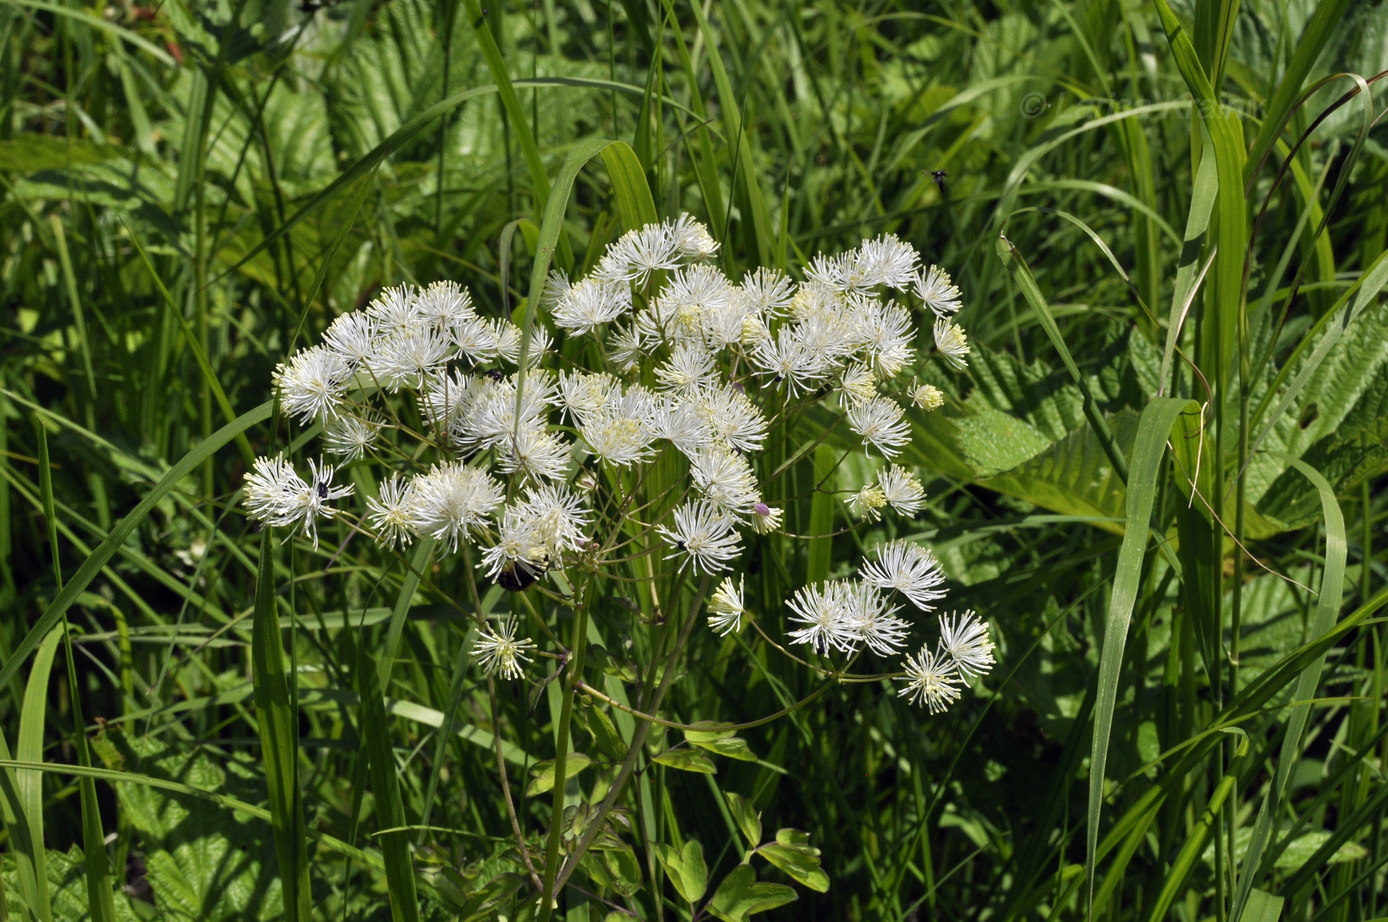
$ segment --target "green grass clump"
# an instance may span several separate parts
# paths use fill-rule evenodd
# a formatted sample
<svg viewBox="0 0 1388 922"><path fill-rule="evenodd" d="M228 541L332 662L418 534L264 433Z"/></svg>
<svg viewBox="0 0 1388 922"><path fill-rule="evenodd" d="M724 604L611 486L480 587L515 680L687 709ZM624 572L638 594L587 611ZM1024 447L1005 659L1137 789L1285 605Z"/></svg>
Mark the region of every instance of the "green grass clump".
<svg viewBox="0 0 1388 922"><path fill-rule="evenodd" d="M540 4L518 10L473 2L0 6L0 910L17 918L510 918L548 915L518 855L517 838L543 858L555 815L603 795L587 772L557 791L524 796L536 764L555 758L561 715L571 714L563 749L629 741L640 724L650 744L636 747L624 827L558 897L564 918L739 918L787 891L754 889L743 859L761 845L756 886L792 886L796 900L770 917L1363 920L1388 917L1383 609L1388 400L1383 4ZM701 633L662 716L675 723L752 723L817 694L781 719L737 731L756 759L717 758L716 775L654 757L683 748L680 732L568 693L555 665L520 682L491 682L471 665L476 615L522 608L486 584L472 597L462 564L388 556L329 522L317 549L248 522L240 504L243 477L257 457L304 449L276 415L270 383L275 366L387 286L450 279L466 285L489 316L525 319L546 262L577 275L624 229L689 211L721 242L717 263L733 279L757 265L795 272L816 254L893 232L948 271L962 292L973 351L966 371L912 369L947 396L944 408L912 417L913 442L899 461L920 472L930 497L925 513L794 546L759 563L758 592L777 609L790 572L847 575L883 539L920 539L936 549L956 595L994 624L998 665L976 694L932 719L890 693L890 683L829 684L758 647ZM841 431L788 468L807 496L868 473L833 461L850 445ZM577 672L598 689L632 686L616 633ZM807 498L802 534L830 531Z"/></svg>

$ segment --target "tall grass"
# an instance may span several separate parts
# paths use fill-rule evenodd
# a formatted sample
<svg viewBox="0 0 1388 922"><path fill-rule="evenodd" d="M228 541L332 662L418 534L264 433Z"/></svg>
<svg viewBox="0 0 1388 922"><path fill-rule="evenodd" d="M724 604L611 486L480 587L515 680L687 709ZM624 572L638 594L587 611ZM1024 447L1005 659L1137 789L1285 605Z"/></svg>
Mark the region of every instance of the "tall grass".
<svg viewBox="0 0 1388 922"><path fill-rule="evenodd" d="M508 854L516 827L544 857L543 822L582 788L524 797L532 766L555 755L562 683L492 689L467 662L474 634L457 609L505 610L499 590L468 597L459 574L385 563L362 541L285 544L250 527L236 503L250 460L288 444L268 387L274 364L384 285L452 277L496 314L525 316L537 252L579 269L644 211L696 213L723 242L722 268L785 267L890 230L955 274L976 348L968 373L934 379L951 403L917 422L910 462L928 476L930 510L899 533L932 542L965 605L995 624L1001 660L981 699L928 720L877 684L836 686L780 721L741 731L757 761L723 760L705 777L643 759L635 776L637 893L577 875L559 901L564 919L690 916L657 846L700 841L714 882L742 860L745 815L722 792L745 796L766 827L808 830L832 885L774 913L785 918L1371 919L1388 917L1384 606L1388 349L1382 4L945 4L537 4L524 9L452 3L82 5L16 0L0 9L0 286L7 306L0 370L0 792L4 910L18 918L489 918L523 905L532 885ZM664 706L681 721L756 722L817 690L756 650L700 635ZM802 562L819 578L848 568L882 531L819 543ZM629 144L644 185L595 155L604 139ZM584 742L603 740L605 709L575 706ZM620 690L622 637L595 637L610 670ZM637 722L613 709L614 731L628 741ZM776 561L764 560L764 587L784 587Z"/></svg>

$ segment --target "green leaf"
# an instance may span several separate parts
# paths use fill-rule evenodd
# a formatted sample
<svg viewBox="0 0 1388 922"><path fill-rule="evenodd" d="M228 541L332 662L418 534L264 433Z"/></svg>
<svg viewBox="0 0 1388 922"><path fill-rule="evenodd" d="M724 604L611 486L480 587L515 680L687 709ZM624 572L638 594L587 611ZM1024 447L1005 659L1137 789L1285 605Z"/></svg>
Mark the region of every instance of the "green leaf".
<svg viewBox="0 0 1388 922"><path fill-rule="evenodd" d="M689 740L693 745L722 756L742 761L756 762L758 758L750 749L746 741L738 737L727 738L704 741Z"/></svg>
<svg viewBox="0 0 1388 922"><path fill-rule="evenodd" d="M1133 450L1126 493L1127 517L1112 586L1099 663L1091 756L1086 847L1089 886L1088 907L1093 905L1092 891L1096 868L1099 820L1113 716L1118 697L1124 648L1141 578L1160 466L1168 436L1179 416L1185 412L1199 412L1194 402L1172 398L1156 398L1143 410Z"/></svg>
<svg viewBox="0 0 1388 922"><path fill-rule="evenodd" d="M269 528L262 533L252 628L251 661L258 730L266 776L276 853L285 881L284 897L286 918L307 922L311 911L307 846L301 791L298 778L298 746L297 715L290 675L285 663L277 610L279 594L274 564L276 546Z"/></svg>
<svg viewBox="0 0 1388 922"><path fill-rule="evenodd" d="M654 757L654 762L684 771L712 774L716 774L716 768L711 759L701 751L695 749L677 748L662 753Z"/></svg>
<svg viewBox="0 0 1388 922"><path fill-rule="evenodd" d="M759 815L750 800L732 792L723 792L729 807L740 830L749 843L750 847L755 848L760 843L762 834L762 827Z"/></svg>
<svg viewBox="0 0 1388 922"><path fill-rule="evenodd" d="M599 751L610 761L620 763L626 756L628 750L610 717L600 707L591 707L579 712Z"/></svg>
<svg viewBox="0 0 1388 922"><path fill-rule="evenodd" d="M267 401L218 430L201 442L170 469L131 512L127 514L85 561L16 646L0 668L0 686L8 685L41 641L61 618L63 613L74 603L143 521L148 517L158 503L190 473L241 433L271 416L272 402Z"/></svg>
<svg viewBox="0 0 1388 922"><path fill-rule="evenodd" d="M657 846L657 857L670 880L682 897L691 904L701 900L707 889L707 867L701 843L691 839L679 851L670 845L662 843Z"/></svg>
<svg viewBox="0 0 1388 922"><path fill-rule="evenodd" d="M526 796L533 796L547 792L553 789L556 777L556 760L550 759L535 763L532 768L532 778L526 790ZM579 751L566 754L565 780L574 778L582 771L592 764L592 759Z"/></svg>
<svg viewBox="0 0 1388 922"><path fill-rule="evenodd" d="M161 919L200 922L205 919L284 919L280 906L284 875L267 847L264 827L209 808L207 801L195 794L133 783L114 786L121 811L144 854L148 880ZM153 779L174 780L202 791L217 791L245 798L261 798L263 789L253 759L221 752L215 756L184 743L166 744L154 738L134 738L112 731L93 745L110 765L138 766Z"/></svg>
<svg viewBox="0 0 1388 922"><path fill-rule="evenodd" d="M771 910L796 900L798 895L787 885L757 882L755 872L750 866L741 865L729 874L720 884L709 906L709 910L717 917L725 922L739 922L754 914Z"/></svg>
<svg viewBox="0 0 1388 922"><path fill-rule="evenodd" d="M355 672L361 708L359 727L375 796L376 824L382 831L376 838L380 843L384 861L391 916L397 922L418 922L420 917L409 831L404 828L406 820L383 695L378 680L378 666L368 652L365 643L357 643Z"/></svg>
<svg viewBox="0 0 1388 922"><path fill-rule="evenodd" d="M776 843L770 843L757 849L758 854L800 883L818 892L827 892L830 882L827 874L821 869L820 850L809 845L809 835L799 830L784 828L777 831Z"/></svg>

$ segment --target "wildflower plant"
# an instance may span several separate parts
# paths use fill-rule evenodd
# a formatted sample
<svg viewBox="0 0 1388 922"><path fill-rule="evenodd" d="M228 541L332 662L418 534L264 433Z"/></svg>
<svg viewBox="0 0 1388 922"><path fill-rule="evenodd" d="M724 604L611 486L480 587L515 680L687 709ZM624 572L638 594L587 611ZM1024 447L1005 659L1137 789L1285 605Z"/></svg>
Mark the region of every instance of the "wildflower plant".
<svg viewBox="0 0 1388 922"><path fill-rule="evenodd" d="M490 681L541 683L564 678L557 761L564 765L575 697L636 718L628 748L614 750L582 829L563 831L563 768L543 854L520 839L521 862L543 894L556 895L600 833L624 830L613 812L653 726L682 727L659 715L698 624L713 637L765 643L829 682L893 679L898 694L938 714L995 661L988 626L972 612L933 618L946 593L944 568L929 548L910 540L887 541L856 567L773 598L747 564L754 544L792 574L806 547L893 516L907 522L926 506L921 479L898 461L912 437L911 415L938 409L945 395L916 377L930 354L947 369L964 367L970 346L957 322L961 294L941 268L924 264L914 247L888 233L841 255L816 255L799 280L765 267L733 280L711 262L719 247L704 225L687 216L627 232L578 277L551 272L536 321L526 327L480 311L467 290L451 282L388 288L363 309L337 317L319 343L294 354L274 372L281 408L301 426L316 427L323 456L309 460L306 480L283 457L261 458L245 479L244 504L249 517L319 543L319 525L337 520L395 555L416 544L470 587L462 608L477 624L472 660ZM584 673L591 618L606 636L632 635L623 689ZM509 616L479 609L488 581L515 595ZM829 529L807 530L806 501L834 497ZM588 861L583 870L597 882L621 873ZM864 484L844 484L842 470L874 470ZM731 731L684 727L697 747L701 734ZM848 454L866 454L870 464L842 465ZM823 472L817 460L828 449L838 454ZM815 478L793 477L814 459ZM345 469L356 486L334 482Z"/></svg>

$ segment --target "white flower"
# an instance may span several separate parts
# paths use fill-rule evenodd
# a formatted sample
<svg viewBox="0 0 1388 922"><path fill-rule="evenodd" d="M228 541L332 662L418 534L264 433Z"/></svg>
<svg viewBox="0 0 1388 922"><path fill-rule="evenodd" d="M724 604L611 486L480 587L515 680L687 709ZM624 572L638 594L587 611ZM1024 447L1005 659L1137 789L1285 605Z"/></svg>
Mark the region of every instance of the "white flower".
<svg viewBox="0 0 1388 922"><path fill-rule="evenodd" d="M900 446L910 443L910 430L904 419L903 409L892 400L884 397L875 397L857 404L848 409L846 416L850 429L861 437L866 445L871 445L889 459L900 453Z"/></svg>
<svg viewBox="0 0 1388 922"><path fill-rule="evenodd" d="M377 497L369 498L367 504L369 522L376 531L376 541L386 548L404 547L411 543L415 532L412 496L412 484L407 481L402 481L398 474L394 474L380 485Z"/></svg>
<svg viewBox="0 0 1388 922"><path fill-rule="evenodd" d="M791 643L809 643L815 652L826 654L831 650L847 652L855 649L859 636L844 600L846 585L843 580L801 587L787 604L794 614L790 620L807 626L789 633Z"/></svg>
<svg viewBox="0 0 1388 922"><path fill-rule="evenodd" d="M912 392L912 402L918 407L927 411L932 411L942 406L944 402L944 394L937 388L932 385L926 384L915 387Z"/></svg>
<svg viewBox="0 0 1388 922"><path fill-rule="evenodd" d="M770 317L783 315L790 304L794 291L794 286L790 279L774 270L763 268L759 268L745 275L740 286L741 292L757 313Z"/></svg>
<svg viewBox="0 0 1388 922"><path fill-rule="evenodd" d="M447 543L451 551L456 554L460 538L485 524L503 499L502 486L483 470L456 461L436 466L412 482L412 523L416 531Z"/></svg>
<svg viewBox="0 0 1388 922"><path fill-rule="evenodd" d="M281 407L305 426L314 420L325 421L335 416L353 374L350 360L343 355L322 346L316 346L297 352L287 365L279 365L274 374L274 383L280 390Z"/></svg>
<svg viewBox="0 0 1388 922"><path fill-rule="evenodd" d="M761 501L753 505L751 524L754 531L759 534L766 534L778 530L781 526L783 511L779 508L771 507Z"/></svg>
<svg viewBox="0 0 1388 922"><path fill-rule="evenodd" d="M367 358L366 365L371 374L386 388L393 391L403 387L418 388L430 373L441 369L451 356L451 344L443 334L428 326L420 324L410 327L402 328L377 340L375 352Z"/></svg>
<svg viewBox="0 0 1388 922"><path fill-rule="evenodd" d="M415 289L411 286L385 287L366 308L366 312L377 324L378 332L385 336L398 330L411 328L419 324L422 318Z"/></svg>
<svg viewBox="0 0 1388 922"><path fill-rule="evenodd" d="M599 413L591 416L580 424L580 433L592 452L610 464L625 467L648 459L653 453L652 443L655 437L651 429L640 420L609 413Z"/></svg>
<svg viewBox="0 0 1388 922"><path fill-rule="evenodd" d="M537 646L527 638L516 639L515 634L516 625L514 617L509 617L498 626L485 625L473 647L473 652L485 673L489 675L500 674L503 679L513 680L523 676L522 662L532 662L526 654Z"/></svg>
<svg viewBox="0 0 1388 922"><path fill-rule="evenodd" d="M959 311L960 290L952 284L948 273L933 265L918 273L913 280L916 294L938 317L944 317Z"/></svg>
<svg viewBox="0 0 1388 922"><path fill-rule="evenodd" d="M878 483L881 489L883 500L899 513L905 515L914 515L923 508L925 493L917 476L910 471L892 463L888 468L878 471Z"/></svg>
<svg viewBox="0 0 1388 922"><path fill-rule="evenodd" d="M675 527L658 526L657 530L675 550L666 559L681 557L690 562L695 573L701 570L706 573L728 569L729 562L740 553L740 541L730 518L706 501L690 501L675 509L673 515Z"/></svg>
<svg viewBox="0 0 1388 922"><path fill-rule="evenodd" d="M695 404L710 430L738 451L749 452L759 450L767 432L768 422L761 410L748 397L740 383L700 392L695 398Z"/></svg>
<svg viewBox="0 0 1388 922"><path fill-rule="evenodd" d="M710 503L727 515L745 517L751 514L755 505L761 502L757 481L749 463L743 455L723 447L711 447L698 452L691 457L690 473L696 487Z"/></svg>
<svg viewBox="0 0 1388 922"><path fill-rule="evenodd" d="M697 221L689 214L682 214L673 222L666 222L672 242L685 259L702 259L710 257L717 251L719 244L713 239L705 225Z"/></svg>
<svg viewBox="0 0 1388 922"><path fill-rule="evenodd" d="M800 339L794 328L783 328L775 337L758 343L753 347L750 358L761 374L785 381L792 394L814 389L826 377L828 370L827 364Z"/></svg>
<svg viewBox="0 0 1388 922"><path fill-rule="evenodd" d="M602 324L618 318L631 308L631 288L625 280L612 280L596 278L584 278L569 286L559 298L552 311L553 320L557 326L572 330L580 334L589 333Z"/></svg>
<svg viewBox="0 0 1388 922"><path fill-rule="evenodd" d="M601 412L621 395L621 387L616 378L607 373L588 373L578 369L572 372L562 371L558 379L558 401L560 406L573 421L577 422Z"/></svg>
<svg viewBox="0 0 1388 922"><path fill-rule="evenodd" d="M857 515L869 521L876 521L880 516L880 510L887 505L887 498L881 487L874 483L869 483L849 497L847 501L851 510Z"/></svg>
<svg viewBox="0 0 1388 922"><path fill-rule="evenodd" d="M911 344L915 336L915 328L907 311L894 303L884 305L874 300L858 299L852 318L856 347L865 357L876 375L883 380L895 377L914 358L914 350Z"/></svg>
<svg viewBox="0 0 1388 922"><path fill-rule="evenodd" d="M333 519L338 512L328 502L352 495L353 486L332 487L332 480L335 470L333 465L321 465L315 460L309 459L311 478L306 483L283 458L261 458L256 461L253 472L246 473L244 502L251 517L277 527L299 527L304 534L311 538L315 549L318 545L317 519Z"/></svg>
<svg viewBox="0 0 1388 922"><path fill-rule="evenodd" d="M470 293L452 281L438 281L431 284L417 295L417 308L422 318L440 331L446 332L476 317L472 304Z"/></svg>
<svg viewBox="0 0 1388 922"><path fill-rule="evenodd" d="M965 357L971 352L964 331L959 325L951 323L941 317L936 322L934 328L934 336L937 350L946 362L957 369L963 369L967 363Z"/></svg>
<svg viewBox="0 0 1388 922"><path fill-rule="evenodd" d="M854 275L865 283L871 285L883 285L900 290L913 280L915 269L920 257L914 247L902 241L893 233L871 240L864 240L854 259Z"/></svg>
<svg viewBox="0 0 1388 922"><path fill-rule="evenodd" d="M944 574L938 561L931 551L906 541L895 541L879 547L877 560L863 564L859 570L860 576L868 583L884 591L896 590L905 596L920 609L928 611L933 610L933 602L943 598L946 592L935 588L944 582Z"/></svg>
<svg viewBox="0 0 1388 922"><path fill-rule="evenodd" d="M741 630L742 615L747 614L744 601L744 578L740 576L738 582L735 586L731 577L726 577L711 597L708 608L709 612L709 627L722 636Z"/></svg>
<svg viewBox="0 0 1388 922"><path fill-rule="evenodd" d="M615 329L609 332L606 339L606 345L610 359L621 371L628 372L636 369L646 354L646 344L635 324L629 324Z"/></svg>
<svg viewBox="0 0 1388 922"><path fill-rule="evenodd" d="M958 672L965 676L980 676L989 672L994 662L994 644L989 636L987 626L971 609L961 614L942 615L940 619L941 640L940 651L953 662Z"/></svg>
<svg viewBox="0 0 1388 922"><path fill-rule="evenodd" d="M271 458L258 458L255 462L253 472L247 472L244 478L244 503L251 518L269 524L277 524L294 506L294 499L307 485L288 462L281 457Z"/></svg>
<svg viewBox="0 0 1388 922"><path fill-rule="evenodd" d="M655 373L662 390L682 395L687 395L711 386L717 380L713 356L701 345L683 343L673 347L669 360L656 367Z"/></svg>
<svg viewBox="0 0 1388 922"><path fill-rule="evenodd" d="M377 330L377 323L369 314L362 312L351 312L338 317L325 332L323 338L323 345L346 358L353 368L362 364L374 353Z"/></svg>
<svg viewBox="0 0 1388 922"><path fill-rule="evenodd" d="M852 406L877 396L876 378L871 369L864 365L855 362L843 371L840 382L842 404Z"/></svg>
<svg viewBox="0 0 1388 922"><path fill-rule="evenodd" d="M533 480L563 480L567 474L571 459L571 446L556 434L536 425L525 425L514 435L503 436L498 447L498 469L505 473L522 472Z"/></svg>
<svg viewBox="0 0 1388 922"><path fill-rule="evenodd" d="M562 566L564 553L579 551L587 541L585 533L591 514L580 499L561 487L545 484L527 488L524 499L507 506L503 513L496 544L484 551L482 563L492 577L497 578L503 570L520 568L524 573L535 576L549 569Z"/></svg>
<svg viewBox="0 0 1388 922"><path fill-rule="evenodd" d="M358 460L371 448L380 429L380 424L359 416L343 415L329 422L322 433L325 449L328 453L340 456L346 461Z"/></svg>
<svg viewBox="0 0 1388 922"><path fill-rule="evenodd" d="M939 656L927 646L923 646L916 655L907 658L905 676L895 679L909 683L898 692L898 696L910 696L911 704L925 704L932 714L941 713L950 704L959 699L961 680L952 661L947 658Z"/></svg>
<svg viewBox="0 0 1388 922"><path fill-rule="evenodd" d="M864 582L846 582L842 591L842 603L845 608L845 618L856 639L883 656L895 654L905 642L910 626L904 621L893 616L899 607L889 607L888 600L873 586Z"/></svg>
<svg viewBox="0 0 1388 922"><path fill-rule="evenodd" d="M657 437L667 439L685 456L692 459L701 451L717 445L717 437L703 412L695 401L678 399L669 401L658 407L651 422L652 428Z"/></svg>
<svg viewBox="0 0 1388 922"><path fill-rule="evenodd" d="M593 274L595 278L614 281L633 282L638 285L644 285L653 271L675 269L679 264L680 254L679 247L666 226L653 224L626 233L609 247Z"/></svg>

